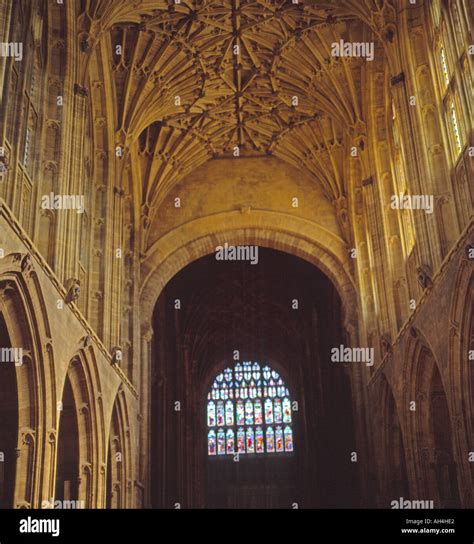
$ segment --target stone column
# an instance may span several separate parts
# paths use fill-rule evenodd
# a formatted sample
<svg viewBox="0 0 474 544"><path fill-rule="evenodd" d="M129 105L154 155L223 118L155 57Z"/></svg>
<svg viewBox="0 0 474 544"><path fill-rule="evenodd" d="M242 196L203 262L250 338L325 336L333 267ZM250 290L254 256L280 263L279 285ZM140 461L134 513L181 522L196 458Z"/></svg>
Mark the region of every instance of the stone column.
<svg viewBox="0 0 474 544"><path fill-rule="evenodd" d="M409 98L404 72L402 72L391 80L393 96L397 110L400 116L400 121L399 125L402 135L401 139L403 143L403 153L407 172L407 176L410 181L409 186L411 194L423 194L423 185L421 182L422 173L420 169L416 147L416 133L414 125L414 117L410 111ZM436 236L429 232L426 222L426 214L413 214L413 218L416 234L416 247L421 263L425 263L431 265L433 260L432 256L437 254L436 243Z"/></svg>
<svg viewBox="0 0 474 544"><path fill-rule="evenodd" d="M150 469L151 447L150 441L151 419L151 399L150 395L151 383L151 344L153 336L153 332L151 325L147 325L142 328L141 339L141 350L140 357L141 363L140 382L140 415L138 467L138 476L141 483L144 487L144 504L136 506L150 507L150 494L151 476Z"/></svg>
<svg viewBox="0 0 474 544"><path fill-rule="evenodd" d="M85 134L85 102L88 96L88 90L75 83L72 96L65 100L72 100L72 106L70 110L71 117L65 113L64 118L65 126L71 127L70 133L65 136L66 142L62 149L65 156L70 158L61 168L61 195L83 195L83 145ZM56 236L57 258L57 265L56 269L62 272L61 278L63 282L70 278L78 278L78 264L80 253L82 222L82 215L73 210L58 210L57 215L57 231ZM83 202L87 208L90 203Z"/></svg>
<svg viewBox="0 0 474 544"><path fill-rule="evenodd" d="M0 82L3 82L0 86L0 104L2 104L2 114L0 117L0 141L3 142L4 124L5 117L4 113L6 109L6 101L3 100L4 91L8 98L9 77L5 77L8 61L8 57L0 57ZM0 35L4 37L4 41L8 41L9 31L11 22L12 10L12 0L0 0Z"/></svg>

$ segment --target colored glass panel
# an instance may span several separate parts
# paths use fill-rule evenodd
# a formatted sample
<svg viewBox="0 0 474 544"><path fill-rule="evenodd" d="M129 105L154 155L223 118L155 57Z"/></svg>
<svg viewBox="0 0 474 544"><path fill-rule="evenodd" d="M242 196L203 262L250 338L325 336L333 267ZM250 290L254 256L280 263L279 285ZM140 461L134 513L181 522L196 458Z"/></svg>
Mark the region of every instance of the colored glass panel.
<svg viewBox="0 0 474 544"><path fill-rule="evenodd" d="M275 439L274 432L272 427L268 427L266 431L266 447L267 453L273 453L275 450Z"/></svg>
<svg viewBox="0 0 474 544"><path fill-rule="evenodd" d="M284 444L283 431L281 427L277 427L275 431L275 446L276 452L283 452L284 450Z"/></svg>
<svg viewBox="0 0 474 544"><path fill-rule="evenodd" d="M217 451L218 455L222 455L225 454L225 433L222 429L218 431L217 436Z"/></svg>
<svg viewBox="0 0 474 544"><path fill-rule="evenodd" d="M213 401L209 401L208 404L207 414L208 420L208 426L213 428L216 424L216 417L215 402Z"/></svg>
<svg viewBox="0 0 474 544"><path fill-rule="evenodd" d="M220 400L217 404L217 425L219 426L223 426L224 424L224 403L221 401Z"/></svg>
<svg viewBox="0 0 474 544"><path fill-rule="evenodd" d="M277 425L278 424L282 423L283 420L282 407L281 399L277 398L274 401L274 421Z"/></svg>
<svg viewBox="0 0 474 544"><path fill-rule="evenodd" d="M248 427L246 433L247 453L254 453L255 451L255 438L254 431L252 427Z"/></svg>
<svg viewBox="0 0 474 544"><path fill-rule="evenodd" d="M246 404L245 405L245 421L246 425L251 425L254 423L253 404L251 400L247 400Z"/></svg>
<svg viewBox="0 0 474 544"><path fill-rule="evenodd" d="M273 419L273 403L271 399L267 398L265 401L264 407L265 413L265 423L268 424L272 424L274 420Z"/></svg>
<svg viewBox="0 0 474 544"><path fill-rule="evenodd" d="M291 412L291 403L288 397L283 400L283 422L286 423L291 423L292 419Z"/></svg>
<svg viewBox="0 0 474 544"><path fill-rule="evenodd" d="M244 413L244 404L242 400L238 400L237 402L236 411L236 421L237 425L243 425L245 420Z"/></svg>
<svg viewBox="0 0 474 544"><path fill-rule="evenodd" d="M243 429L244 428L239 428L237 434L237 451L240 455L241 454L246 452L245 439L245 433Z"/></svg>
<svg viewBox="0 0 474 544"><path fill-rule="evenodd" d="M208 454L213 456L216 455L216 435L215 431L211 430L208 434Z"/></svg>
<svg viewBox="0 0 474 544"><path fill-rule="evenodd" d="M254 404L254 420L256 425L259 425L263 423L263 419L262 404L261 400L256 400Z"/></svg>
<svg viewBox="0 0 474 544"><path fill-rule="evenodd" d="M285 449L286 452L292 452L293 450L293 434L291 428L292 427L286 426L284 431Z"/></svg>
<svg viewBox="0 0 474 544"><path fill-rule="evenodd" d="M226 402L225 409L225 416L226 426L233 426L234 424L234 406L233 402L229 400L229 401Z"/></svg>
<svg viewBox="0 0 474 544"><path fill-rule="evenodd" d="M264 453L264 437L262 428L258 427L257 428L255 434L255 448L257 453Z"/></svg>
<svg viewBox="0 0 474 544"><path fill-rule="evenodd" d="M228 429L226 434L227 450L227 454L233 454L234 452L234 432L232 429Z"/></svg>

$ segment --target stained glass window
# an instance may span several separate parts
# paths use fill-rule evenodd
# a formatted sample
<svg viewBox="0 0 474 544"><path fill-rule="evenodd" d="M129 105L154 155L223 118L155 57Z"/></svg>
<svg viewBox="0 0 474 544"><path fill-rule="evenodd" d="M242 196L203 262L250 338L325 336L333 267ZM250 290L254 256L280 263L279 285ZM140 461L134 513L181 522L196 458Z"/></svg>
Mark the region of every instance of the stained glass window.
<svg viewBox="0 0 474 544"><path fill-rule="evenodd" d="M266 454L290 453L294 451L293 432L291 425L293 421L292 408L289 392L279 374L267 365L262 367L256 362L239 362L232 368L225 369L223 373L217 376L208 395L207 410L208 442L208 456L243 454Z"/></svg>

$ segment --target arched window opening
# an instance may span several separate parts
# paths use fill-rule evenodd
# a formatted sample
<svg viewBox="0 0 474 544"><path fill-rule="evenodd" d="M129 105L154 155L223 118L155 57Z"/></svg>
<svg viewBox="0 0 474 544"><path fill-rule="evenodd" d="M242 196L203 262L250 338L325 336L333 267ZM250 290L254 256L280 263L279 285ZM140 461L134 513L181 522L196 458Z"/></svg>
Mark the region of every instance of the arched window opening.
<svg viewBox="0 0 474 544"><path fill-rule="evenodd" d="M59 427L58 450L55 499L58 500L78 500L79 473L79 442L78 433L77 410L70 379L66 377L64 388Z"/></svg>
<svg viewBox="0 0 474 544"><path fill-rule="evenodd" d="M12 347L6 324L0 312L0 413L1 417L0 432L0 508L14 508L14 504L18 439L19 414L18 409L18 387L16 375L16 364L14 360L15 348Z"/></svg>
<svg viewBox="0 0 474 544"><path fill-rule="evenodd" d="M442 74L444 82L446 88L449 86L450 82L450 75L449 71L446 57L445 50L443 46L441 46L439 52L440 50L440 62Z"/></svg>
<svg viewBox="0 0 474 544"><path fill-rule="evenodd" d="M453 162L456 163L462 153L469 135L470 120L472 117L470 95L471 84L467 60L469 56L469 37L468 26L462 18L456 1L450 2L448 7L446 2L443 6L438 0L432 4L433 42L436 68L438 75L440 98L449 144L451 151Z"/></svg>
<svg viewBox="0 0 474 544"><path fill-rule="evenodd" d="M215 378L207 400L207 426L208 456L215 456L241 454L259 454L290 453L294 451L292 408L289 392L279 374L267 365L261 368L258 362L237 363L233 369L227 368Z"/></svg>
<svg viewBox="0 0 474 544"><path fill-rule="evenodd" d="M455 149L457 154L461 153L462 149L462 144L461 135L457 118L456 110L455 105L453 100L450 106L450 113L452 129L452 132L454 140Z"/></svg>

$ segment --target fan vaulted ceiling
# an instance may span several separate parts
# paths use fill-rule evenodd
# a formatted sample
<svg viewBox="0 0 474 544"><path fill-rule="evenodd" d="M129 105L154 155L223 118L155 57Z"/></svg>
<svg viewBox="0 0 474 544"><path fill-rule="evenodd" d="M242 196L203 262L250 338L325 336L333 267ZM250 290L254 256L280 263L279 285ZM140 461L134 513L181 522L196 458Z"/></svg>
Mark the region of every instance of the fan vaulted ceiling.
<svg viewBox="0 0 474 544"><path fill-rule="evenodd" d="M141 202L147 214L159 205L175 183L207 160L218 157L273 155L300 167L304 165L321 185L330 200L337 200L344 195L343 167L346 135L353 137L363 124L361 86L365 61L359 58L336 58L331 56L331 44L336 41L367 41L372 36L370 28L362 20L361 12L383 18L388 2L372 0L359 1L319 2L284 0L144 0L140 1L82 0L83 49L102 48L102 58L108 57L110 73L104 79L112 83L114 102L114 129L117 140L135 155L140 166Z"/></svg>

